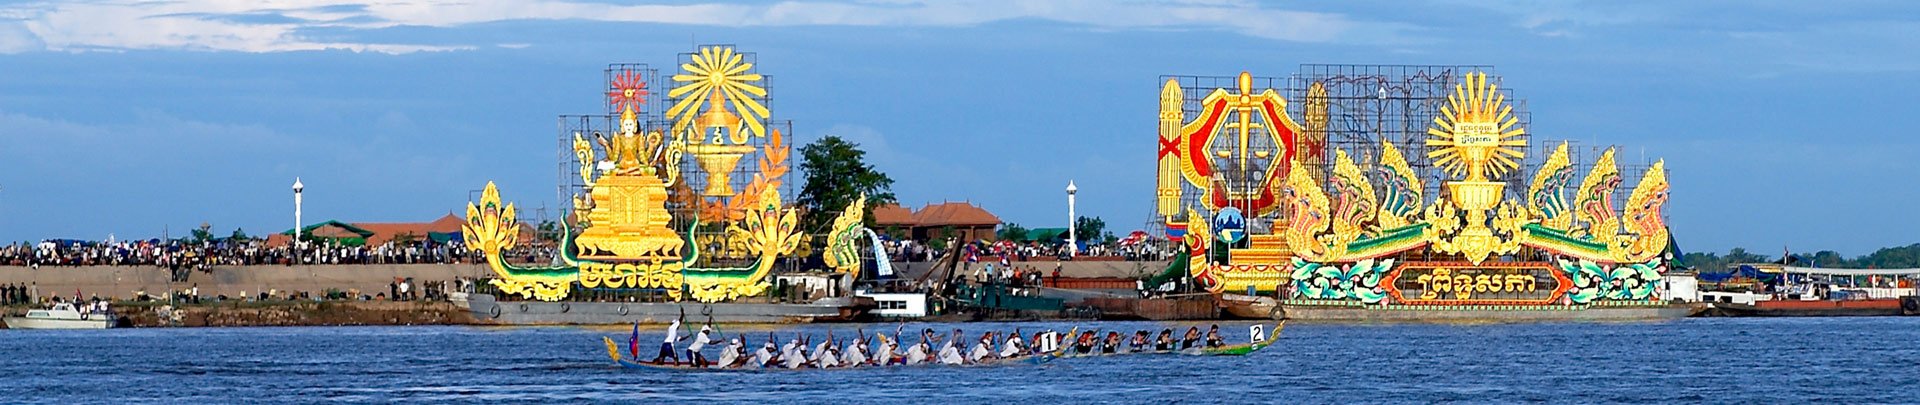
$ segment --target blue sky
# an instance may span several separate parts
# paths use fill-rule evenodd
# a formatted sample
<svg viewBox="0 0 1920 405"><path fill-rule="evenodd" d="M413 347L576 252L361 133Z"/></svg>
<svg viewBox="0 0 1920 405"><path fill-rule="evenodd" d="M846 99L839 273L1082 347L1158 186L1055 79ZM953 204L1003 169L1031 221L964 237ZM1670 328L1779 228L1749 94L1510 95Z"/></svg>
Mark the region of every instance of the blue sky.
<svg viewBox="0 0 1920 405"><path fill-rule="evenodd" d="M1114 228L1139 228L1150 212L1157 75L1285 75L1304 63L1491 64L1529 105L1535 139L1563 138L1622 145L1622 161L1665 158L1675 190L1668 214L1685 249L1713 251L1742 246L1761 251L1831 249L1850 255L1919 241L1920 162L1919 110L1920 4L1905 2L1248 2L1228 0L1097 2L904 1L618 4L574 1L365 3L319 0L182 2L90 1L0 4L0 240L158 236L210 223L218 231L277 232L291 226L288 185L299 175L307 186L307 220L424 221L461 208L470 191L493 179L521 206L553 205L555 115L599 112L602 67L613 62L668 64L696 43L731 43L759 55L760 71L775 77L773 115L794 121L798 143L832 133L859 142L893 179L903 204L969 200L1031 228L1063 225L1061 189L1069 178L1080 185L1081 213L1105 217Z"/></svg>

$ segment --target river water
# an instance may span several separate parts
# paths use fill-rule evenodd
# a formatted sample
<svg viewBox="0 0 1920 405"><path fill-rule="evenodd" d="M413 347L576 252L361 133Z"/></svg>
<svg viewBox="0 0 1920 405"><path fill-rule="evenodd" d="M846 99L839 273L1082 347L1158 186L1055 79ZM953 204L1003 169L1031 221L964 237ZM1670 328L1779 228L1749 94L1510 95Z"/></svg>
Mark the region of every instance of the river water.
<svg viewBox="0 0 1920 405"><path fill-rule="evenodd" d="M1805 402L1917 403L1920 391L1920 317L1890 318L1690 319L1664 322L1482 325L1289 325L1276 346L1245 357L1143 356L1060 360L1043 366L976 368L903 368L816 372L767 371L711 373L675 373L624 369L609 363L600 336L625 340L625 328L375 327L124 329L101 331L0 331L0 403L252 402L363 401L651 402L664 401L898 403L1318 403L1499 402L1768 403ZM969 324L949 325L907 324L908 330L964 328L971 336L988 329L1070 328L1073 324ZM784 340L796 332L824 334L826 326L764 327L727 327L757 344L772 330ZM1104 323L1092 326L1122 330L1184 328L1188 323ZM1221 324L1234 341L1246 338L1245 323ZM835 325L836 336L846 337L853 326ZM646 340L658 339L660 330L642 330ZM868 332L895 327L869 324Z"/></svg>

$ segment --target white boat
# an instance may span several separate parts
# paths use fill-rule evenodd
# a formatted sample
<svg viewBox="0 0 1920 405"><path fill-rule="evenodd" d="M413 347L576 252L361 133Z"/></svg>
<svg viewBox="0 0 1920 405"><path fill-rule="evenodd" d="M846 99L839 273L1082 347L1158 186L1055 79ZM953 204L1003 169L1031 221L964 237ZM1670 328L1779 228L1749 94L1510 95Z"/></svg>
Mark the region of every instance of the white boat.
<svg viewBox="0 0 1920 405"><path fill-rule="evenodd" d="M11 329L104 329L113 327L118 319L110 313L90 313L84 314L76 310L74 306L68 303L58 303L49 309L31 309L24 317L16 316L8 316L3 318L7 327Z"/></svg>

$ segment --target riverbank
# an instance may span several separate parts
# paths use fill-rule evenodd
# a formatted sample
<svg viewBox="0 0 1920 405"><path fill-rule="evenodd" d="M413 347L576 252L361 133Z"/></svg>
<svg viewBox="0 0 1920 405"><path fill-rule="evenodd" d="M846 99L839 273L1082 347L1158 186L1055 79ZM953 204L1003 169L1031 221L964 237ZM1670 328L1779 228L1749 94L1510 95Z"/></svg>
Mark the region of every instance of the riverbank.
<svg viewBox="0 0 1920 405"><path fill-rule="evenodd" d="M256 302L229 301L229 302L174 306L171 313L165 313L166 303L141 303L119 304L113 308L123 318L119 327L232 327L255 326L394 326L417 325L471 325L476 323L467 311L449 302L341 301L278 301ZM7 307L7 314L25 313L25 306Z"/></svg>
<svg viewBox="0 0 1920 405"><path fill-rule="evenodd" d="M231 297L256 296L262 292L304 291L318 297L329 288L341 291L356 290L367 295L388 293L388 284L397 279L411 278L420 283L486 276L490 271L482 264L392 264L387 265L297 265L212 266L207 272L192 272L185 282L172 282L166 269L154 266L110 266L46 267L0 266L0 283L16 283L35 286L40 296L56 295L70 297L77 292L84 297L131 299L140 291L157 297L170 290L184 291L197 287L202 298L224 295Z"/></svg>

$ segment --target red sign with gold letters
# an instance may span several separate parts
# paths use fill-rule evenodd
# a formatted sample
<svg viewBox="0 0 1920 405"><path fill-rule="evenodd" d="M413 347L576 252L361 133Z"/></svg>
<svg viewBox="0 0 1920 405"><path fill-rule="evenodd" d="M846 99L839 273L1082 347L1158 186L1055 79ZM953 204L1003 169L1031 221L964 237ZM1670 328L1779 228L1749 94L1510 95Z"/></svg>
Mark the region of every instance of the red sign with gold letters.
<svg viewBox="0 0 1920 405"><path fill-rule="evenodd" d="M1411 305L1541 305L1552 304L1571 287L1571 281L1547 262L1483 263L1479 265L1463 262L1407 262L1388 274L1382 283L1396 303Z"/></svg>

